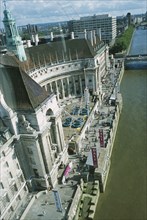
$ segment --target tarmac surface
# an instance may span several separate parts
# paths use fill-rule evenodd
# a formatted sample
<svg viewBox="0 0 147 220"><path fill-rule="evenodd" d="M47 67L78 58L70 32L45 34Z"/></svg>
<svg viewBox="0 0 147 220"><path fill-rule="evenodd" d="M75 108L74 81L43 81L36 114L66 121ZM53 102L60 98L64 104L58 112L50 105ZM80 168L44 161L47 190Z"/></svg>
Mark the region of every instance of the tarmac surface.
<svg viewBox="0 0 147 220"><path fill-rule="evenodd" d="M64 219L64 217L67 213L69 209L69 207L72 201L72 197L74 196L74 193L77 188L77 185L81 178L80 171L81 170L79 166L80 162L78 157L76 156L72 156L68 158L71 162L72 160L73 168L69 174L67 183L64 185L61 183L57 184L55 189L58 190L60 196L62 208L62 211L57 211L57 209L55 203L54 195L52 191L43 191L40 196L35 198L35 200L27 214L23 219L30 220L59 220ZM61 171L60 173L64 172L64 169L59 170Z"/></svg>

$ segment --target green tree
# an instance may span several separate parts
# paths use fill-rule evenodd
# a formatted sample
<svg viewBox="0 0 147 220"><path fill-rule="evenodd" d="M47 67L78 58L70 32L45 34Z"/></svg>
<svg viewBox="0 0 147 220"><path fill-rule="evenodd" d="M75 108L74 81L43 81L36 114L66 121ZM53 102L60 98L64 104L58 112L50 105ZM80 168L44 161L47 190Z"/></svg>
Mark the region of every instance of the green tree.
<svg viewBox="0 0 147 220"><path fill-rule="evenodd" d="M133 32L134 32L134 27L132 24L121 36L117 38L115 43L110 49L110 54L113 54L124 51L125 49L126 51L128 47L129 47Z"/></svg>

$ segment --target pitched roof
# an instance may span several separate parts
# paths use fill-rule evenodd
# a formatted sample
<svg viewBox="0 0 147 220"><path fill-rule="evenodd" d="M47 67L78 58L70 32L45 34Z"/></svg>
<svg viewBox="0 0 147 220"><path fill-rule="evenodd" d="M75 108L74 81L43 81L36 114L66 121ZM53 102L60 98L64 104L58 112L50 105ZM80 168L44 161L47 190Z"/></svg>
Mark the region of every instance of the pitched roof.
<svg viewBox="0 0 147 220"><path fill-rule="evenodd" d="M18 67L19 65L19 61L17 57L13 54L9 52L8 51L5 55L1 54L0 57L0 64L7 66Z"/></svg>
<svg viewBox="0 0 147 220"><path fill-rule="evenodd" d="M53 42L46 44L41 44L37 46L30 47L25 49L27 57L27 61L23 62L20 62L13 54L13 60L12 60L9 55L7 58L7 54L4 56L3 61L4 65L16 66L20 65L22 69L29 71L31 69L33 69L41 66L45 66L45 64L48 64L57 63L57 61L61 62L66 61L80 59L92 58L96 55L96 51L94 48L101 45L102 41L101 42L97 36L96 44L92 46L89 40L85 39L72 39L64 41L59 41Z"/></svg>
<svg viewBox="0 0 147 220"><path fill-rule="evenodd" d="M29 111L33 111L44 101L49 97L49 94L44 89L23 71L18 68L20 67L4 66L0 68L0 88L4 94L4 98L9 107L10 107L14 110L19 111L17 110Z"/></svg>
<svg viewBox="0 0 147 220"><path fill-rule="evenodd" d="M46 63L56 63L58 59L58 61L63 61L65 58L65 61L74 60L78 59L91 58L95 56L95 53L91 45L88 40L84 39L75 39L71 40L66 40L65 42L61 41L49 43L50 44L43 44L36 46L35 46L28 48L25 49L28 59L30 67L30 68L35 66L44 65L46 61Z"/></svg>

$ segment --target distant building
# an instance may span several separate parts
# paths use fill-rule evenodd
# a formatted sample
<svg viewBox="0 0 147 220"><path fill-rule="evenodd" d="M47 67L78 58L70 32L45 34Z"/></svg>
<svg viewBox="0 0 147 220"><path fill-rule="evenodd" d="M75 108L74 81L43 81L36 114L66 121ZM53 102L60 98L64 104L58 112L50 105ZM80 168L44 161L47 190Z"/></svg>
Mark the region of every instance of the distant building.
<svg viewBox="0 0 147 220"><path fill-rule="evenodd" d="M132 23L132 16L130 12L128 12L126 16L127 17L128 25L131 25Z"/></svg>
<svg viewBox="0 0 147 220"><path fill-rule="evenodd" d="M121 16L117 17L117 36L118 36L124 32L128 27L128 20L126 16Z"/></svg>
<svg viewBox="0 0 147 220"><path fill-rule="evenodd" d="M75 35L79 33L79 32L83 32L84 30L89 31L96 30L100 28L101 30L101 37L104 42L110 44L114 43L116 35L116 17L114 17L108 14L103 14L105 15L96 15L84 17L81 17L80 20L72 20L68 22L69 31L75 33Z"/></svg>

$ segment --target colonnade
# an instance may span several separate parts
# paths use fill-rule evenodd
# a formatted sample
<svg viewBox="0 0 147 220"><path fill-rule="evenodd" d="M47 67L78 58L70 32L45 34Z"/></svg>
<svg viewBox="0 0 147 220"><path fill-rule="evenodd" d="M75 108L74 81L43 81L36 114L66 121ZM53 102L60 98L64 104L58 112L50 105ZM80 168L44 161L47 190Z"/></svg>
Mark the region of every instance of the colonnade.
<svg viewBox="0 0 147 220"><path fill-rule="evenodd" d="M85 71L77 74L72 75L72 73L69 75L65 75L61 77L63 78L56 77L46 81L43 86L47 92L56 94L57 98L57 100L62 99L64 99L71 96L83 96L85 88L87 86L91 94L98 92L100 85L100 77L96 69L94 72L91 72L85 73Z"/></svg>

